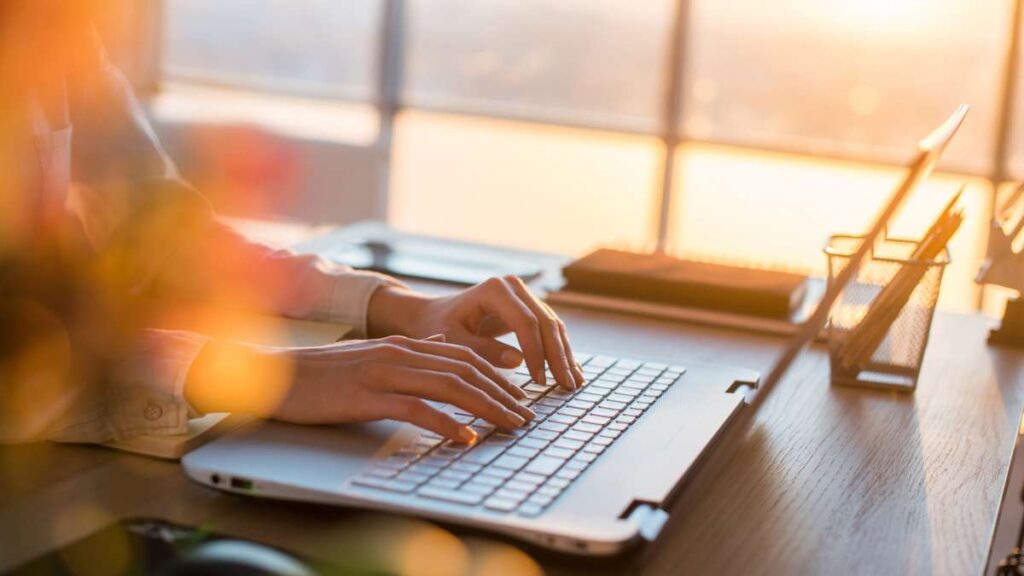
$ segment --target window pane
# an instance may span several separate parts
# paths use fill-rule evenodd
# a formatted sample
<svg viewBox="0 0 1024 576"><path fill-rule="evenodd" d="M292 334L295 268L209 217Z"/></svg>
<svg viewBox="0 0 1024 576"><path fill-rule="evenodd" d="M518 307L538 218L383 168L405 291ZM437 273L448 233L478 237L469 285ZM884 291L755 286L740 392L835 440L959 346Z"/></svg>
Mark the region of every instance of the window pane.
<svg viewBox="0 0 1024 576"><path fill-rule="evenodd" d="M381 11L381 0L167 0L165 4L164 67L166 75L178 80L198 80L243 87L305 94L338 96L354 99L369 99L372 93Z"/></svg>
<svg viewBox="0 0 1024 576"><path fill-rule="evenodd" d="M863 233L906 172L899 168L849 162L825 161L775 153L752 152L721 146L692 144L684 147L676 158L680 179L673 211L674 251L695 259L795 271L823 276L827 273L822 249L831 233ZM892 236L920 238L961 184L968 183L962 202L967 218L950 244L952 263L946 269L940 296L940 307L970 312L977 309L979 294L973 279L984 256L991 186L986 180L946 174L932 175L910 198L889 230Z"/></svg>
<svg viewBox="0 0 1024 576"><path fill-rule="evenodd" d="M654 215L653 199L663 147L652 137L615 134L492 119L481 119L422 112L403 112L397 119L389 204L389 222L404 230L543 251L578 255L601 244L637 248L647 243Z"/></svg>
<svg viewBox="0 0 1024 576"><path fill-rule="evenodd" d="M661 78L672 11L673 0L647 0L627 3L620 0L489 0L423 0L408 3L408 41L406 53L406 100L411 104L460 112L487 113L522 118L649 131L657 129L663 83Z"/></svg>
<svg viewBox="0 0 1024 576"><path fill-rule="evenodd" d="M989 169L1002 67L1009 24L1011 0L994 0L981 4L973 0L760 0L693 0L684 109L684 132L698 139L903 162L911 145L952 112L960 102L973 106L968 120L946 154L944 167L983 174Z"/></svg>

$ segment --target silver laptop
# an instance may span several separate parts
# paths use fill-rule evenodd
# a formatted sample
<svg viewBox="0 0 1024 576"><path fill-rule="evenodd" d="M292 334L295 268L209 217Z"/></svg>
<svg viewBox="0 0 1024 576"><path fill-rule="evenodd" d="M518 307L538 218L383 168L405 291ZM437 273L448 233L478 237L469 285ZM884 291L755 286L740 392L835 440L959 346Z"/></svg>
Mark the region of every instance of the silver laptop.
<svg viewBox="0 0 1024 576"><path fill-rule="evenodd" d="M532 382L524 367L512 376L524 390L538 418L519 430L502 430L449 406L444 409L475 429L481 438L473 447L455 443L410 425L388 421L329 427L308 427L257 421L186 455L182 462L190 478L218 489L259 497L297 500L408 514L498 532L548 548L586 555L616 554L634 542L655 539L666 520L669 498L730 421L747 406L738 385L757 385L758 373L736 367L691 365L580 354L587 385L574 393ZM826 313L904 198L925 177L963 119L966 109L962 108L922 144L904 180L872 227L862 248L847 267L851 274L828 287L817 312L802 326L778 360L752 403L758 404L796 356L825 325Z"/></svg>

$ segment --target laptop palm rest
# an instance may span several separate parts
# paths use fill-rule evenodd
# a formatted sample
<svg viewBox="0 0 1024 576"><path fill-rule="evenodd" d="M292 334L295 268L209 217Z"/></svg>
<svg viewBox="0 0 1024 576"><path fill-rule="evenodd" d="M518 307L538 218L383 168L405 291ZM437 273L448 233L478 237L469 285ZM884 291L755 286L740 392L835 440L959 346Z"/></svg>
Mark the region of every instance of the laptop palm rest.
<svg viewBox="0 0 1024 576"><path fill-rule="evenodd" d="M336 492L345 480L365 468L368 461L377 455L389 452L413 439L418 434L412 426L392 421L386 421L338 426L303 426L262 421L251 424L187 455L181 462L193 477L214 484L210 477L214 474L229 475L225 482L238 478L248 481L255 479L272 479L275 484L328 492Z"/></svg>

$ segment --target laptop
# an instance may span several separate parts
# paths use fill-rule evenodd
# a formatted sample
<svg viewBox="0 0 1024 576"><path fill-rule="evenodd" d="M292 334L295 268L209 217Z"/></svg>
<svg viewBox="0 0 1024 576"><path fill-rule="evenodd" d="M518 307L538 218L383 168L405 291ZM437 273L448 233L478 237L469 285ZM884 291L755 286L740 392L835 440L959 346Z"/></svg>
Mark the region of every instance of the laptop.
<svg viewBox="0 0 1024 576"><path fill-rule="evenodd" d="M522 429L503 430L450 406L444 408L477 431L480 439L472 446L454 443L412 425L389 421L315 428L263 421L251 423L184 456L182 463L189 478L213 488L256 497L303 501L405 514L499 533L553 550L591 556L615 554L640 541L655 539L667 520L672 496L731 421L758 405L794 359L825 325L828 311L906 196L928 173L963 119L967 107L962 107L921 144L902 183L877 218L860 250L847 266L851 273L829 285L818 309L795 334L749 403L739 389L743 383L758 388L759 374L741 367L675 363L648 359L578 354L588 384L573 393L533 382L525 369L516 371L511 378L524 389L537 418Z"/></svg>

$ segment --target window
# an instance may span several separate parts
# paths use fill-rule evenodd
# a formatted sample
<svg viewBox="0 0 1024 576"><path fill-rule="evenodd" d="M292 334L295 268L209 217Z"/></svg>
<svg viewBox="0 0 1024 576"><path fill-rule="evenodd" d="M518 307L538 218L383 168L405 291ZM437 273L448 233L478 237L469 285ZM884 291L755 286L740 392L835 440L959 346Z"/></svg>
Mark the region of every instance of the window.
<svg viewBox="0 0 1024 576"><path fill-rule="evenodd" d="M648 241L655 217L654 194L661 163L662 148L657 138L509 121L412 111L402 112L397 120L388 215L391 223L407 230L543 251L579 254L603 244L635 249L649 248Z"/></svg>
<svg viewBox="0 0 1024 576"><path fill-rule="evenodd" d="M656 210L654 201L663 150L658 139L650 135L658 129L664 58L672 10L671 0L627 4L614 0L565 0L553 3L542 0L434 0L408 3L404 104L413 111L402 113L396 123L389 219L404 228L536 249L580 253L602 244L647 248ZM457 230L450 225L453 218L461 222Z"/></svg>
<svg viewBox="0 0 1024 576"><path fill-rule="evenodd" d="M382 1L376 0L166 0L162 65L167 79L308 96L328 96L360 101L372 98Z"/></svg>
<svg viewBox="0 0 1024 576"><path fill-rule="evenodd" d="M646 0L640 3L617 0L430 0L409 3L405 100L410 106L538 120L648 132L657 132L661 106L662 80L673 0Z"/></svg>
<svg viewBox="0 0 1024 576"><path fill-rule="evenodd" d="M1024 86L1018 87L1009 120L1001 110L1014 0L994 0L981 9L971 0L732 0L653 0L630 3L612 0L166 0L164 72L175 86L203 86L325 100L359 102L376 114L357 123L367 139L379 139L388 161L387 217L402 229L578 255L600 244L649 250L658 233L659 211L669 210L669 250L694 258L823 273L825 261L820 250L829 233L861 231L897 180L915 142L963 101L973 106L968 120L946 154L941 170L912 200L893 232L918 235L946 199L964 182L968 218L954 242L941 300L946 308L975 309L984 301L972 278L984 255L988 221L1002 165L1024 178ZM681 79L679 126L666 126L664 98L674 77ZM674 24L683 6L681 67L671 71ZM676 172L672 205L659 206L665 168ZM378 100L377 78L389 79L397 102ZM385 48L402 52L397 69L380 70ZM997 131L1011 121L1009 149L998 158ZM667 132L674 130L682 141L666 163ZM367 129L378 119L386 131Z"/></svg>
<svg viewBox="0 0 1024 576"><path fill-rule="evenodd" d="M944 167L981 174L989 170L1011 10L1010 0L991 0L981 10L975 0L732 0L728 2L697 0L693 4L688 47L684 131L691 138L846 157L901 163L909 156L909 147L964 101L971 105L970 117L944 156Z"/></svg>

